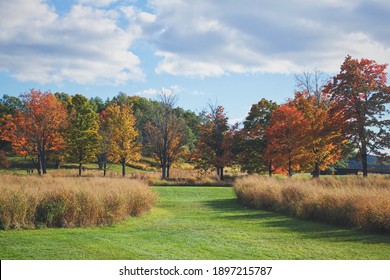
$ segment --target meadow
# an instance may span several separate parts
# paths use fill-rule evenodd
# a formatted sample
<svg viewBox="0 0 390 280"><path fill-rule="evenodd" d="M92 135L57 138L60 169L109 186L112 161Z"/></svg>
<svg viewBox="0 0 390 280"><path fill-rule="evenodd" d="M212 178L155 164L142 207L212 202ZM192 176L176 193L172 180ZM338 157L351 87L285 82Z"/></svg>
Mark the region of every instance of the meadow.
<svg viewBox="0 0 390 280"><path fill-rule="evenodd" d="M99 178L87 177L79 178L75 177L33 176L17 176L2 174L0 188L0 229L22 229L52 227L81 227L109 225L125 219L129 216L137 216L146 211L150 210L155 200L155 195L146 184L138 180L126 180L119 178Z"/></svg>
<svg viewBox="0 0 390 280"><path fill-rule="evenodd" d="M273 211L287 214L301 218L314 220L375 232L390 233L390 175L372 175L368 178L356 176L342 176L338 177L328 176L314 180L298 178L270 178L255 175L238 179L235 184L235 191L239 200L242 204L251 208Z"/></svg>
<svg viewBox="0 0 390 280"><path fill-rule="evenodd" d="M249 209L238 202L233 187L213 187L165 186L151 188L158 194L158 200L151 210L138 217L131 217L110 226L78 228L46 228L30 230L16 230L0 231L0 259L139 259L164 260L207 259L213 260L234 259L314 259L318 260L327 259L390 259L390 235L377 234L301 219L278 213L255 209Z"/></svg>

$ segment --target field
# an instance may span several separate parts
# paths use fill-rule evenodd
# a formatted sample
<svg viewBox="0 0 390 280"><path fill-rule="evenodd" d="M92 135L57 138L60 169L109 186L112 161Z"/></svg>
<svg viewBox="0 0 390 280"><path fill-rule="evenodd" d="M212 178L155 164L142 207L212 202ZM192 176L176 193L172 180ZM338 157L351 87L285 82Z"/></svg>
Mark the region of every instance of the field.
<svg viewBox="0 0 390 280"><path fill-rule="evenodd" d="M235 190L238 198L241 203L251 208L274 211L284 213L298 217L361 229L368 231L375 232L390 233L390 177L387 175L372 175L368 178L356 176L342 176L340 177L328 176L315 180L311 180L299 178L270 178L262 176L248 176L237 180L235 184Z"/></svg>
<svg viewBox="0 0 390 280"><path fill-rule="evenodd" d="M111 226L90 228L18 230L0 231L0 259L153 259L271 259L390 259L390 236L381 234L372 234L300 219L265 211L248 209L237 202L233 188L228 187L153 187L160 195L156 206L149 212L139 217L131 217L124 221Z"/></svg>

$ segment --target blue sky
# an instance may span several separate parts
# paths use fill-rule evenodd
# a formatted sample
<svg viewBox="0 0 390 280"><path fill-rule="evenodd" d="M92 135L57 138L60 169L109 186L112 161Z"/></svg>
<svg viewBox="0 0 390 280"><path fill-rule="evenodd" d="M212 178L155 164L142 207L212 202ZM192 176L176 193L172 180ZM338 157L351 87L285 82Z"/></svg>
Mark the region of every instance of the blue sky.
<svg viewBox="0 0 390 280"><path fill-rule="evenodd" d="M225 107L232 121L244 119L251 105L264 97L281 103L293 96L296 74L318 69L330 76L336 74L346 55L350 54L354 57L374 59L379 63L390 63L390 53L390 0L316 0L272 0L207 0L192 1L186 0L151 0L147 1L127 0L15 0L0 2L0 94L18 95L32 88L72 94L80 93L88 97L112 98L121 91L154 99L161 88L171 89L178 95L178 106L197 111L206 108L209 102L217 102Z"/></svg>

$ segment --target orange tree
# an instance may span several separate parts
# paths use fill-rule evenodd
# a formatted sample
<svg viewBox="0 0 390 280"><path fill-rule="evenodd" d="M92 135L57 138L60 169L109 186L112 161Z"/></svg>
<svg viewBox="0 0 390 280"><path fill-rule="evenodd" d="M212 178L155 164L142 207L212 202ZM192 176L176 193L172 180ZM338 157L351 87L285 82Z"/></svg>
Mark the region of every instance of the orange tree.
<svg viewBox="0 0 390 280"><path fill-rule="evenodd" d="M335 124L335 119L330 116L330 103L327 97L323 93L321 98L318 98L319 96L310 95L306 90L302 92L296 92L294 100L291 101L291 104L297 107L301 113L303 117L307 122L303 135L305 151L303 154L307 157L306 161L308 170L313 172L313 177L319 177L321 171L338 162L343 155L343 148L346 143L345 139L342 135L341 130L338 125Z"/></svg>
<svg viewBox="0 0 390 280"><path fill-rule="evenodd" d="M347 56L344 62L341 66L340 73L334 77L332 81L326 86L325 91L330 95L334 105L332 109L332 114L337 118L339 123L343 125L343 133L351 142L358 151L362 162L363 176L368 177L367 155L371 153L383 158L389 157L383 151L390 148L390 121L388 118L389 109L385 107L390 104L390 87L386 84L387 80L386 72L387 64L377 64L374 60L364 59L360 60Z"/></svg>
<svg viewBox="0 0 390 280"><path fill-rule="evenodd" d="M292 176L292 172L299 169L307 164L305 130L307 129L308 123L299 110L291 104L283 104L271 113L270 125L266 130L268 141L266 155L270 156L269 160L273 166L273 169L281 168L283 170L290 176Z"/></svg>
<svg viewBox="0 0 390 280"><path fill-rule="evenodd" d="M47 154L51 152L57 152L64 148L65 144L63 134L67 126L67 115L65 107L62 103L58 101L54 95L49 92L42 92L38 90L31 89L29 93L21 95L23 105L21 109L17 110L14 117L8 115L3 118L3 125L1 131L1 139L10 142L13 150L16 154L31 157L38 171L39 175L46 173L47 167Z"/></svg>

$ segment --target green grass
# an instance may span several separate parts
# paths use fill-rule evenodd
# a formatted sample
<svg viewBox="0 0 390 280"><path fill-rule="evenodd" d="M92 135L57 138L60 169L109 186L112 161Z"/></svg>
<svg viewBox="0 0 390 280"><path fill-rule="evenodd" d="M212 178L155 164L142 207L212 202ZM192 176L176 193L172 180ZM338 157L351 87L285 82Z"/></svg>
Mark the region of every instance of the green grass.
<svg viewBox="0 0 390 280"><path fill-rule="evenodd" d="M7 156L11 164L10 168L4 169L0 168L0 173L3 172L8 174L23 175L27 175L26 169L33 169L36 173L35 167L31 159L20 156ZM114 172L121 176L122 168L122 164L115 164L111 163L107 165L107 172ZM88 163L83 165L83 167L90 171L96 172L102 176L103 176L103 170L98 170L98 163ZM74 171L76 174L78 170L78 164L64 163L60 166L62 170ZM138 173L142 173L147 172L146 170L138 169L130 166L126 166L126 175L133 172ZM55 163L49 160L47 173L58 171L55 167Z"/></svg>
<svg viewBox="0 0 390 280"><path fill-rule="evenodd" d="M115 226L99 228L16 230L0 232L0 259L172 259L326 259L390 259L390 236L366 233L298 219L264 211L247 209L237 203L232 189L224 187L157 187L154 189L160 193L160 199L156 207L150 212L138 218L131 218Z"/></svg>

